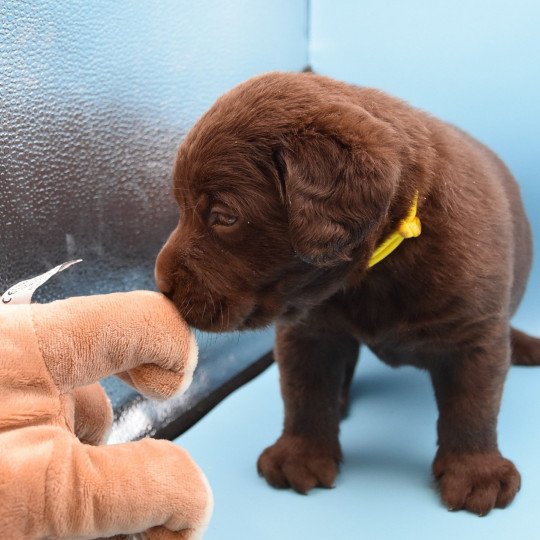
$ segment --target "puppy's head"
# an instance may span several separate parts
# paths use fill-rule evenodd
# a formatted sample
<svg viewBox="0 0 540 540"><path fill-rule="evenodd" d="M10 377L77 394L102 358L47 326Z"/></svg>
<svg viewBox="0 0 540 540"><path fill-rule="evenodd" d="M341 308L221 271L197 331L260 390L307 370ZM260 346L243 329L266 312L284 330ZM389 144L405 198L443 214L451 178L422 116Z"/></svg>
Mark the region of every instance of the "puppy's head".
<svg viewBox="0 0 540 540"><path fill-rule="evenodd" d="M269 74L243 83L218 100L193 128L180 147L175 165L173 191L180 210L180 221L159 254L156 265L156 280L159 288L171 297L190 324L203 330L218 331L261 327L280 317L296 317L339 290L349 269L360 261L365 266L386 217L397 183L399 168L396 152L398 141L391 128L352 102L350 88L320 77L304 74Z"/></svg>

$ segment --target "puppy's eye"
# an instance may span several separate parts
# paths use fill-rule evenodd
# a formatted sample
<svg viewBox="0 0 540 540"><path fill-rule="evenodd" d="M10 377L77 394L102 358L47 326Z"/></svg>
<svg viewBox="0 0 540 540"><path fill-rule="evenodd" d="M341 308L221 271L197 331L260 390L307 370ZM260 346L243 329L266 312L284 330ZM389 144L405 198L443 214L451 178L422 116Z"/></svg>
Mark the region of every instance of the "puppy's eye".
<svg viewBox="0 0 540 540"><path fill-rule="evenodd" d="M218 211L212 211L209 218L209 222L210 226L220 225L221 226L230 227L234 225L238 220L237 216L230 214Z"/></svg>

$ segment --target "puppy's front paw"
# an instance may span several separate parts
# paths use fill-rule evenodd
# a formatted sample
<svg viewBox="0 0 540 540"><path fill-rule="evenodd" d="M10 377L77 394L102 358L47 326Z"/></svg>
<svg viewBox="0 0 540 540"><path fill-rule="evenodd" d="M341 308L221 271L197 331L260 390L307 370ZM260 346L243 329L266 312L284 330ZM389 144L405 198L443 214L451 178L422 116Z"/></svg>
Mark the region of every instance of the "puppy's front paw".
<svg viewBox="0 0 540 540"><path fill-rule="evenodd" d="M257 464L259 474L265 477L269 484L278 488L292 487L297 492L305 494L314 487L322 487L329 488L333 487L338 472L341 454L337 440L332 448L316 440L294 436L282 435L275 444L267 448L261 455Z"/></svg>
<svg viewBox="0 0 540 540"><path fill-rule="evenodd" d="M481 454L470 454L444 453L438 452L433 464L433 473L438 482L442 500L450 510L464 509L484 517L493 507L504 508L513 500L520 487L520 475L513 463L497 453Z"/></svg>

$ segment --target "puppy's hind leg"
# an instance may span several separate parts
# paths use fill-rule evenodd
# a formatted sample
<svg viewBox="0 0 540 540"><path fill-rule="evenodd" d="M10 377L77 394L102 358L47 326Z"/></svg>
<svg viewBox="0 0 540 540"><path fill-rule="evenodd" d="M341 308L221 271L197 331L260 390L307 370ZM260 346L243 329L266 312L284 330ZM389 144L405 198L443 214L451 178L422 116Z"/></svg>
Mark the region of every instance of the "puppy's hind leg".
<svg viewBox="0 0 540 540"><path fill-rule="evenodd" d="M512 501L520 486L520 475L513 463L502 456L497 445L497 420L503 387L509 365L510 351L510 337L506 321L501 321L478 329L476 335L480 337L452 356L433 363L430 372L439 410L438 431L438 449L433 465L433 473L438 482L442 500L450 510L464 509L483 516L495 507L504 508Z"/></svg>
<svg viewBox="0 0 540 540"><path fill-rule="evenodd" d="M511 347L512 351L511 358L512 365L529 366L540 366L540 339L531 336L514 328L511 328Z"/></svg>

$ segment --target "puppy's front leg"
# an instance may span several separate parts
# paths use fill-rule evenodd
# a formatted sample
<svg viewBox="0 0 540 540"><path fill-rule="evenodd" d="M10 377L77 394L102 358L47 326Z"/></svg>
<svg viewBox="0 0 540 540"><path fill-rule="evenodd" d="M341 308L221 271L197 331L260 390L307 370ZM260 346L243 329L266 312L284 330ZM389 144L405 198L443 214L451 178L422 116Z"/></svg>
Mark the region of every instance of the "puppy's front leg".
<svg viewBox="0 0 540 540"><path fill-rule="evenodd" d="M336 478L341 455L338 437L340 416L343 408L343 401L348 393L352 370L359 353L359 343L348 335L337 335L306 325L278 326L275 353L280 372L281 389L285 407L285 417L283 433L276 443L265 450L259 458L258 469L271 485L282 488L291 487L302 494L317 486L332 487Z"/></svg>
<svg viewBox="0 0 540 540"><path fill-rule="evenodd" d="M509 330L502 329L498 337L484 337L482 342L457 358L443 362L430 369L439 410L438 431L438 451L433 464L433 472L438 482L443 502L452 510L465 509L480 515L485 515L494 507L505 507L512 501L520 485L520 476L512 462L502 457L498 449L496 427L503 386L510 360Z"/></svg>

